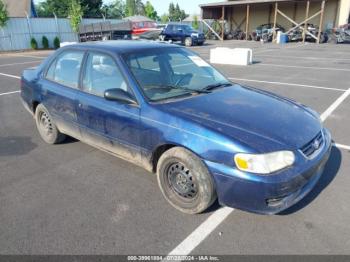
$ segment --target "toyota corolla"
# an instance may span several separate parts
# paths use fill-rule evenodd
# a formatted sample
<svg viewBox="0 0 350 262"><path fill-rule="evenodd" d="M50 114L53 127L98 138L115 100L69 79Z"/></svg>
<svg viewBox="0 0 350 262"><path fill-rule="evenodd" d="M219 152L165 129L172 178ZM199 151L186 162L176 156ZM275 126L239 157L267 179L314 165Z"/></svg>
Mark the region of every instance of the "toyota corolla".
<svg viewBox="0 0 350 262"><path fill-rule="evenodd" d="M291 206L303 198L315 185L321 176L331 148L331 137L329 131L323 127L318 114L304 105L265 91L232 83L199 56L183 47L162 43L135 41L110 41L71 45L59 49L36 68L28 69L23 72L21 83L21 95L24 105L33 116L40 135L44 141L50 144L61 143L67 135L141 166L156 174L161 192L167 201L180 211L191 214L200 213L209 207L217 199L220 204L262 214L275 214Z"/></svg>

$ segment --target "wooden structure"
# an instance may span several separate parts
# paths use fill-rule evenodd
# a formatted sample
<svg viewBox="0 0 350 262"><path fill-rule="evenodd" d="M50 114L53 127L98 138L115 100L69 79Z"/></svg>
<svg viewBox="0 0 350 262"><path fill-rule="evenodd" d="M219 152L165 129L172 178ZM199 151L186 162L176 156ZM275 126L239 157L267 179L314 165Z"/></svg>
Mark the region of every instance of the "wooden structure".
<svg viewBox="0 0 350 262"><path fill-rule="evenodd" d="M253 8L260 6L260 10L268 10L268 19L265 23L273 23L273 41L276 41L276 26L280 20L285 20L284 22L292 25L292 27L285 32L288 33L298 28L303 31L303 42L305 39L306 35L309 35L319 43L321 34L324 24L323 20L324 16L326 2L332 1L332 3L339 0L236 0L234 1L230 1L200 5L201 9L202 19L212 19L221 21L222 30L219 39L224 41L225 24L225 20L230 22L230 27L234 26L238 29L244 31L246 40L248 39L251 17L254 17L254 12ZM316 35L308 31L307 25L311 20L315 21L318 16L319 19L317 23L313 22L319 26L318 34ZM239 23L236 17L232 15L232 10L236 9L240 7L241 13L245 15ZM287 15L283 8L288 2L293 10L292 15ZM299 12L297 20L297 6L301 9L305 10L305 14L301 17ZM320 5L317 11L310 12L310 3L312 2L314 10L316 5ZM273 13L273 21L270 20ZM244 29L241 29L244 23ZM303 21L297 21L298 19ZM335 23L336 18L334 18Z"/></svg>

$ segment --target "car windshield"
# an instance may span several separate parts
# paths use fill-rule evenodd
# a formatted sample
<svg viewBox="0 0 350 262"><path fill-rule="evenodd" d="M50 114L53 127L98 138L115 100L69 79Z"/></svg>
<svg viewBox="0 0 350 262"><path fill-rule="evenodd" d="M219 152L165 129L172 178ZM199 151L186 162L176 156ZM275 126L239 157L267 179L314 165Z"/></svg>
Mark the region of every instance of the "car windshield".
<svg viewBox="0 0 350 262"><path fill-rule="evenodd" d="M124 55L124 59L133 75L149 100L154 101L158 101L188 95L192 95L202 93L207 93L216 88L222 87L226 85L230 85L230 82L221 74L197 55L183 48L162 48L143 51Z"/></svg>

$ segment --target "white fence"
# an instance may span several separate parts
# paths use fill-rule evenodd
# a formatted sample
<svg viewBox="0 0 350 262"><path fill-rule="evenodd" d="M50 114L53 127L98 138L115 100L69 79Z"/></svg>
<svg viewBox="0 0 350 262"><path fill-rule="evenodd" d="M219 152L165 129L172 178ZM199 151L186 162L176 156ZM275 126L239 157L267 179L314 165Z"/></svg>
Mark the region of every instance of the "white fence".
<svg viewBox="0 0 350 262"><path fill-rule="evenodd" d="M35 38L40 49L42 46L42 37L45 36L48 38L50 47L53 47L53 41L56 36L60 39L61 42L69 42L78 41L78 37L76 33L72 31L69 20L65 18L17 18L10 18L6 25L7 26L0 30L0 51L23 50L31 48L30 43L31 37ZM94 23L103 21L103 19L83 19L82 23ZM109 20L107 21L116 22L120 20Z"/></svg>

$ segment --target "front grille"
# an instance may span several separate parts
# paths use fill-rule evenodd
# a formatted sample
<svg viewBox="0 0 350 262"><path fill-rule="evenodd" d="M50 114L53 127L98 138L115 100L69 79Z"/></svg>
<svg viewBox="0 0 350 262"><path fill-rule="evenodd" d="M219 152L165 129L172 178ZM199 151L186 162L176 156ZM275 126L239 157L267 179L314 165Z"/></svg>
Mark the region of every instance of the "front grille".
<svg viewBox="0 0 350 262"><path fill-rule="evenodd" d="M309 158L312 158L316 156L319 152L322 147L323 147L324 143L324 137L322 131L320 131L314 138L300 149L305 156Z"/></svg>

